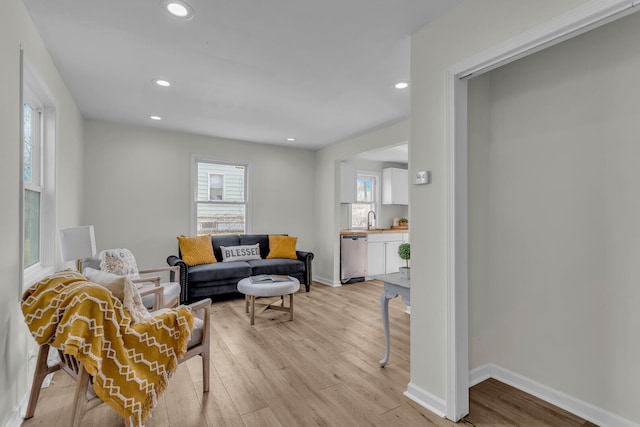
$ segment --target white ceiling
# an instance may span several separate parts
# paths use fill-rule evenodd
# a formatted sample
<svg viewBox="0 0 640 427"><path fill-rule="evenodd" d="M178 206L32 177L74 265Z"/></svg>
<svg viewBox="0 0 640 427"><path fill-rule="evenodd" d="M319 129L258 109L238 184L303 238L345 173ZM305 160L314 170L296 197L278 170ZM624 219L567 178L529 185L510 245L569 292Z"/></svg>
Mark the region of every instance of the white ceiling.
<svg viewBox="0 0 640 427"><path fill-rule="evenodd" d="M410 35L425 24L459 4L460 0L186 0L196 12L193 19L181 22L164 11L161 0L23 0L26 5L62 76L85 117L235 139L312 148L322 147L409 116L409 89L395 90L394 83L409 80ZM151 82L155 77L169 80L173 86L161 89ZM151 122L148 115L160 115L163 121ZM288 137L297 138L294 143L284 141Z"/></svg>
<svg viewBox="0 0 640 427"><path fill-rule="evenodd" d="M408 163L408 143L400 144L399 145L391 146L382 149L369 151L361 153L355 156L355 158L383 162Z"/></svg>

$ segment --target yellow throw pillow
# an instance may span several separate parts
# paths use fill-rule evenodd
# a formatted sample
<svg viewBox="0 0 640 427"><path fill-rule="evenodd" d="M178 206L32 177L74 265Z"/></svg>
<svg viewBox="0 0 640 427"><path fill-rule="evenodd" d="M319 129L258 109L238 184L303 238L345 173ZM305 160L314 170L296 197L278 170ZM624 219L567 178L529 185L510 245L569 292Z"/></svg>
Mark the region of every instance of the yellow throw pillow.
<svg viewBox="0 0 640 427"><path fill-rule="evenodd" d="M270 250L267 259L278 258L297 259L296 248L297 238L288 236L276 235L269 235L269 248Z"/></svg>
<svg viewBox="0 0 640 427"><path fill-rule="evenodd" d="M179 246L182 258L189 266L195 266L193 265L216 263L216 259L214 254L210 235L204 235L202 236L192 237L178 236Z"/></svg>

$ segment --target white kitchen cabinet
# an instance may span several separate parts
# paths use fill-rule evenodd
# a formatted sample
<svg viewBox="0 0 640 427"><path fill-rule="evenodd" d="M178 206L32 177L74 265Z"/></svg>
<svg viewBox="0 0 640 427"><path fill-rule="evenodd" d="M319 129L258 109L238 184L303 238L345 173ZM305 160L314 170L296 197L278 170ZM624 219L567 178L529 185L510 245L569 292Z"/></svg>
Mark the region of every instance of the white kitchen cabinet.
<svg viewBox="0 0 640 427"><path fill-rule="evenodd" d="M398 249L402 241L390 241L385 244L385 273L394 273L399 271L399 267L403 265L404 261L400 258L398 253Z"/></svg>
<svg viewBox="0 0 640 427"><path fill-rule="evenodd" d="M340 203L356 203L356 180L357 176L356 169L355 165L350 163L344 162L340 162Z"/></svg>
<svg viewBox="0 0 640 427"><path fill-rule="evenodd" d="M404 265L398 254L398 248L400 244L406 241L408 233L373 233L368 235L368 242L367 246L368 254L368 275L373 276L381 274L387 274L399 271L399 267Z"/></svg>
<svg viewBox="0 0 640 427"><path fill-rule="evenodd" d="M408 192L409 188L408 175L408 170L396 168L386 168L382 170L382 204L387 204L408 205Z"/></svg>
<svg viewBox="0 0 640 427"><path fill-rule="evenodd" d="M384 242L368 242L367 246L368 262L367 268L369 276L380 275L386 273L385 255L385 246L386 246Z"/></svg>

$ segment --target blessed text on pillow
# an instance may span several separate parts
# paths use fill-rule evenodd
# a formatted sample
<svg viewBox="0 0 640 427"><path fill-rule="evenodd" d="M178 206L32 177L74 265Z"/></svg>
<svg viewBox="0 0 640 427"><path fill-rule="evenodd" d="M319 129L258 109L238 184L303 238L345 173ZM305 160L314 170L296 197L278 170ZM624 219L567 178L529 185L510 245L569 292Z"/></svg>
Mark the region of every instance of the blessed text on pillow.
<svg viewBox="0 0 640 427"><path fill-rule="evenodd" d="M259 242L254 245L232 246L220 246L223 262L240 261L261 259L260 253Z"/></svg>

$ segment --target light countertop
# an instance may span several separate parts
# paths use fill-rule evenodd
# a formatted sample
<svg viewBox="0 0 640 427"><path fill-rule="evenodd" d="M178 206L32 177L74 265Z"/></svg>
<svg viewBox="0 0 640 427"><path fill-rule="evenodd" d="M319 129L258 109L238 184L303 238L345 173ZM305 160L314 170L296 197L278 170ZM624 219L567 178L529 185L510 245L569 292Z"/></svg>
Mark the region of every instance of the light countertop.
<svg viewBox="0 0 640 427"><path fill-rule="evenodd" d="M388 228L386 229L372 229L368 230L364 229L348 229L340 231L340 235L355 234L368 234L391 233L406 233L409 231L408 228Z"/></svg>

